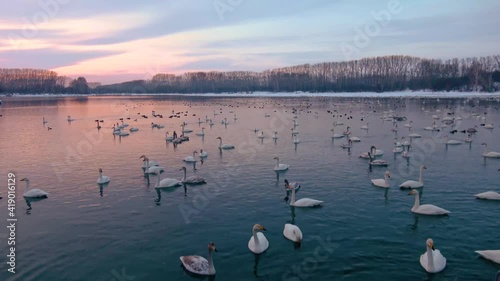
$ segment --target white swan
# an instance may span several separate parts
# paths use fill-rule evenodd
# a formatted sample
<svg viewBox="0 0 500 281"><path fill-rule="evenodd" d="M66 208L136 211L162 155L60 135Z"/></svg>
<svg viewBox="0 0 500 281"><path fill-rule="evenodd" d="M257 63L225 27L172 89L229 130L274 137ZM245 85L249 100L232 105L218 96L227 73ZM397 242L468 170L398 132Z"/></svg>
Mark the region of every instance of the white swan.
<svg viewBox="0 0 500 281"><path fill-rule="evenodd" d="M205 150L204 152L201 148L199 155L200 158L204 158L208 157L208 154Z"/></svg>
<svg viewBox="0 0 500 281"><path fill-rule="evenodd" d="M155 161L149 161L149 158L147 156L143 155L138 159L143 159L143 163L142 167L143 169L148 168L154 166L159 166L159 163Z"/></svg>
<svg viewBox="0 0 500 281"><path fill-rule="evenodd" d="M274 157L274 158L276 161L277 162L274 168L274 171L284 171L289 169L289 165L285 164L280 164L279 161L279 157Z"/></svg>
<svg viewBox="0 0 500 281"><path fill-rule="evenodd" d="M500 193L493 191L488 191L486 192L485 192L473 195L478 199L491 200L500 200Z"/></svg>
<svg viewBox="0 0 500 281"><path fill-rule="evenodd" d="M23 195L24 197L33 198L38 198L47 197L48 193L42 190L38 189L30 189L30 181L28 178L24 178L19 181L25 181L26 183L26 187L25 192Z"/></svg>
<svg viewBox="0 0 500 281"><path fill-rule="evenodd" d="M258 137L258 138L263 139L265 138L263 131L261 131L261 133Z"/></svg>
<svg viewBox="0 0 500 281"><path fill-rule="evenodd" d="M289 224L285 224L283 232L283 235L288 239L299 244L300 244L303 238L303 235L299 227L295 225Z"/></svg>
<svg viewBox="0 0 500 281"><path fill-rule="evenodd" d="M492 123L488 124L485 124L483 127L483 128L488 129L494 129L494 124Z"/></svg>
<svg viewBox="0 0 500 281"><path fill-rule="evenodd" d="M165 140L168 141L173 141L174 137L173 136L169 136L169 134L167 131L165 135Z"/></svg>
<svg viewBox="0 0 500 281"><path fill-rule="evenodd" d="M387 188L391 187L390 186L389 182L390 176L390 172L388 171L386 171L384 178L385 179L373 179L371 180L372 184L378 187Z"/></svg>
<svg viewBox="0 0 500 281"><path fill-rule="evenodd" d="M411 128L412 128L413 122L414 121L410 121L410 122L405 124L404 127Z"/></svg>
<svg viewBox="0 0 500 281"><path fill-rule="evenodd" d="M351 140L353 142L361 142L361 139L358 137L353 136L355 137L350 137L349 140Z"/></svg>
<svg viewBox="0 0 500 281"><path fill-rule="evenodd" d="M446 266L446 259L439 250L435 249L433 241L430 237L426 242L426 252L420 256L420 263L423 268L429 273L437 273L442 271Z"/></svg>
<svg viewBox="0 0 500 281"><path fill-rule="evenodd" d="M300 132L296 131L293 127L291 130L292 131L291 135L294 136L295 136Z"/></svg>
<svg viewBox="0 0 500 281"><path fill-rule="evenodd" d="M182 170L184 173L183 177L181 181L182 183L194 185L197 184L206 184L206 180L205 179L201 177L195 176L186 177L187 175L187 171L186 167L183 167L179 170Z"/></svg>
<svg viewBox="0 0 500 281"><path fill-rule="evenodd" d="M203 127L201 128L201 132L196 133L197 136L204 136L205 134L204 130L206 129Z"/></svg>
<svg viewBox="0 0 500 281"><path fill-rule="evenodd" d="M348 143L345 143L340 146L343 148L351 148L352 146L352 142L349 138L348 141Z"/></svg>
<svg viewBox="0 0 500 281"><path fill-rule="evenodd" d="M291 182L291 183L286 179L284 180L285 184L285 190L286 188L287 192L292 190L291 189L297 190L296 191L300 189L301 186L300 186L299 182Z"/></svg>
<svg viewBox="0 0 500 281"><path fill-rule="evenodd" d="M368 130L369 129L368 124L369 126L369 123L365 123L367 124L361 127L362 130Z"/></svg>
<svg viewBox="0 0 500 281"><path fill-rule="evenodd" d="M107 176L103 176L102 174L102 170L103 169L99 168L99 176L97 180L97 184L104 184L109 182L110 180L111 179Z"/></svg>
<svg viewBox="0 0 500 281"><path fill-rule="evenodd" d="M273 139L276 140L278 139L278 132L275 131L274 134Z"/></svg>
<svg viewBox="0 0 500 281"><path fill-rule="evenodd" d="M375 146L371 146L370 151L371 155L375 157L376 156L381 156L385 153L384 152L383 150L376 149L376 147ZM369 159L370 157L369 153L367 152L365 152L359 155L360 158Z"/></svg>
<svg viewBox="0 0 500 281"><path fill-rule="evenodd" d="M293 138L293 143L295 144L299 144L300 143L300 139L297 139L299 138L295 135Z"/></svg>
<svg viewBox="0 0 500 281"><path fill-rule="evenodd" d="M331 129L332 133L332 139L344 138L343 137L345 136L340 134L335 134L334 131L334 129Z"/></svg>
<svg viewBox="0 0 500 281"><path fill-rule="evenodd" d="M208 246L208 257L207 255L208 260L200 256L195 255L187 256L181 256L180 259L185 269L192 273L200 275L215 275L216 273L212 258L212 251L217 252L218 251L213 243L209 243Z"/></svg>
<svg viewBox="0 0 500 281"><path fill-rule="evenodd" d="M182 160L185 162L192 163L197 161L195 157L195 154L199 153L197 151L193 151L193 152L192 156L187 156Z"/></svg>
<svg viewBox="0 0 500 281"><path fill-rule="evenodd" d="M155 188L162 189L160 188L165 188L174 187L182 185L182 182L176 179L172 178L165 178L160 180L161 176L161 175L164 170L160 170L157 174L157 180L155 186Z"/></svg>
<svg viewBox="0 0 500 281"><path fill-rule="evenodd" d="M396 141L394 144L393 153L399 153L403 152L403 150L402 146L397 146L397 145Z"/></svg>
<svg viewBox="0 0 500 281"><path fill-rule="evenodd" d="M269 242L265 236L261 231L266 231L266 230L263 226L259 224L255 224L252 229L252 237L250 237L250 239L248 243L248 247L252 252L256 254L260 254L267 250L269 246Z"/></svg>
<svg viewBox="0 0 500 281"><path fill-rule="evenodd" d="M476 250L478 251L474 251L479 254L484 258L494 262L500 264L500 250Z"/></svg>
<svg viewBox="0 0 500 281"><path fill-rule="evenodd" d="M222 138L220 137L216 138L219 139L220 143L219 144L219 148L222 149L233 149L235 148L234 145L228 144L224 144L223 146L222 142Z"/></svg>
<svg viewBox="0 0 500 281"><path fill-rule="evenodd" d="M449 140L447 134L445 137L444 135L445 142L446 140L445 144L448 145L457 145L462 144L462 142L457 140Z"/></svg>
<svg viewBox="0 0 500 281"><path fill-rule="evenodd" d="M420 168L420 172L419 181L412 180L408 180L402 183L399 187L402 189L406 189L419 188L423 187L424 183L423 182L423 170L427 169L427 167L423 165L421 165Z"/></svg>
<svg viewBox="0 0 500 281"><path fill-rule="evenodd" d="M321 205L324 202L318 200L307 198L303 198L296 201L295 198L296 189L295 188L291 188L291 193L292 191L290 202L290 206L301 207L313 207Z"/></svg>
<svg viewBox="0 0 500 281"><path fill-rule="evenodd" d="M378 160L373 160L373 158L370 152L368 153L369 157L369 165L374 166L387 166L389 165L387 161L386 160L376 159Z"/></svg>
<svg viewBox="0 0 500 281"><path fill-rule="evenodd" d="M419 193L417 191L413 190L408 194L411 195L415 195L415 203L411 210L414 213L425 215L446 215L450 213L449 211L441 208L434 205L428 204L420 205Z"/></svg>
<svg viewBox="0 0 500 281"><path fill-rule="evenodd" d="M486 143L482 143L482 144L484 147L483 157L492 158L500 158L500 152L496 152L492 151L488 152L487 149L487 145Z"/></svg>

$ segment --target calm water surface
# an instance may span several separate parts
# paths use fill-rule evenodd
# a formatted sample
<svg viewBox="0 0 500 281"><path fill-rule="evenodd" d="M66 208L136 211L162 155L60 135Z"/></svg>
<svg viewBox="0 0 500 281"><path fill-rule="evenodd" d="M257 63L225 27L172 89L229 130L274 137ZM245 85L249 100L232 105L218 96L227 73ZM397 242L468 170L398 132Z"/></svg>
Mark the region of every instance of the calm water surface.
<svg viewBox="0 0 500 281"><path fill-rule="evenodd" d="M487 142L491 150L500 151L498 124L492 131L479 127L472 143L446 147L442 133L422 130L433 123L432 115L438 115L437 125L449 112L464 119L455 126L459 131L478 124L499 121L498 102L491 100L441 99L257 98L171 97L100 97L78 98L4 98L4 105L0 109L0 164L2 224L6 224L6 172L14 172L18 180L29 176L33 188L40 188L50 193L46 200L23 201L24 183L18 181L17 274L6 273L6 227L0 227L2 258L0 280L198 280L181 269L179 256L193 254L207 256L207 243L214 242L220 251L213 256L217 274L215 280L491 280L500 266L479 257L473 250L500 249L500 203L475 200L473 194L490 190L499 190L500 160L482 158L482 143ZM207 185L157 191L154 187L156 177L151 175L149 184L142 172L140 156L144 154L166 168L163 177L182 178L181 167L187 166L189 176L194 173L193 166L182 162L183 158L201 149L209 153L208 159L196 163L196 174L207 179ZM415 199L397 186L407 179L418 179L418 166L426 164L422 202L437 205L453 212L447 217L427 217L414 215L410 210ZM382 158L389 161L392 177L390 190L373 187L369 179L383 177L386 168L369 167L366 160L357 157L369 149L372 144L386 152ZM447 259L447 269L436 275L427 274L419 264L419 256L425 252L425 240L430 236ZM296 198L306 197L324 200L323 208L293 209L284 200L284 178L302 183ZM247 244L255 222L266 226L270 247L263 255L256 256L248 250ZM413 121L413 131L424 138L412 140L411 158L407 160L392 153L394 138L408 137L409 131L403 124ZM340 134L350 125L353 135L362 139L349 151L339 147L346 139L331 141L331 130L334 120L346 124L334 128ZM305 236L299 249L283 237L283 225L290 222L299 226ZM190 140L177 146L165 141L165 132L181 131L180 123L188 122ZM125 137L113 136L112 125L121 119L140 130ZM409 119L398 123L398 133L392 132L393 122L382 119L383 112L390 110ZM291 167L288 172L278 175L273 171L275 155ZM296 109L300 143L294 146L291 131L294 125L292 108ZM99 167L112 181L101 188L96 183ZM236 146L235 150L219 151L217 136ZM464 133L449 134L450 139L465 139ZM254 129L264 130L265 139L260 140ZM100 130L96 129L95 119L105 120ZM151 117L152 110L164 115L164 119ZM181 112L180 118L168 118L172 111ZM151 122L164 125L164 129L152 129ZM205 126L205 137L195 136ZM273 142L272 131L277 131L279 139ZM214 121L213 127L205 122L206 116ZM369 130L360 130L369 121ZM229 124L225 126L219 122L225 118ZM448 126L442 130L449 133L453 128ZM68 114L75 120L68 123ZM43 116L49 122L42 125ZM143 119L138 113L150 116Z"/></svg>

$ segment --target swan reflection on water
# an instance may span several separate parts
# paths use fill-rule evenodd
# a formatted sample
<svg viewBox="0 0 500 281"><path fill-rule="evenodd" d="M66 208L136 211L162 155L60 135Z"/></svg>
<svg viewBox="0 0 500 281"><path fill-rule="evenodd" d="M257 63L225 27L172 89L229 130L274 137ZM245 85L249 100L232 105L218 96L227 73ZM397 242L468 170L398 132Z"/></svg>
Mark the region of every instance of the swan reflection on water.
<svg viewBox="0 0 500 281"><path fill-rule="evenodd" d="M33 197L33 198L24 197L26 204L28 208L26 210L26 215L30 215L31 214L32 206L31 202L36 202L41 201L47 199L46 197L41 197L37 198Z"/></svg>
<svg viewBox="0 0 500 281"><path fill-rule="evenodd" d="M102 198L103 196L103 191L104 187L105 187L109 186L109 182L102 184L98 184L99 188L99 193Z"/></svg>
<svg viewBox="0 0 500 281"><path fill-rule="evenodd" d="M164 188L155 188L156 194L157 192L157 197L155 200L155 202L157 206L161 205L161 193L171 193L177 190L179 186L179 185L176 186ZM187 190L186 186L187 185L183 184L184 190L184 194L186 197Z"/></svg>

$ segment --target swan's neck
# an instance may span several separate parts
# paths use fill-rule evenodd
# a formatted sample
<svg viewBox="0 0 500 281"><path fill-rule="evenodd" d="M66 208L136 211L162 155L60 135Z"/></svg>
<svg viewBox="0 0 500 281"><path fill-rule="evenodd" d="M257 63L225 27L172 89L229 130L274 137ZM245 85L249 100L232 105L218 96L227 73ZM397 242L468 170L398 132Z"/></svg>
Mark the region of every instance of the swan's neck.
<svg viewBox="0 0 500 281"><path fill-rule="evenodd" d="M420 172L419 181L421 183L423 183L423 168L420 168Z"/></svg>
<svg viewBox="0 0 500 281"><path fill-rule="evenodd" d="M160 184L160 180L161 174L159 173L157 174L157 178L156 185L154 186L158 187Z"/></svg>
<svg viewBox="0 0 500 281"><path fill-rule="evenodd" d="M99 171L99 179L102 179L102 173L103 172Z"/></svg>
<svg viewBox="0 0 500 281"><path fill-rule="evenodd" d="M253 229L252 234L253 232L253 237L255 244L256 248L260 248L260 244L259 240L257 236L257 230L255 229Z"/></svg>
<svg viewBox="0 0 500 281"><path fill-rule="evenodd" d="M219 143L219 148L222 147L222 139L219 139L220 145Z"/></svg>
<svg viewBox="0 0 500 281"><path fill-rule="evenodd" d="M385 176L385 184L388 185L389 183L389 178L386 174Z"/></svg>
<svg viewBox="0 0 500 281"><path fill-rule="evenodd" d="M291 200L290 198L291 202L290 200L290 205L294 205L295 203L295 189L294 187L290 187L292 188Z"/></svg>
<svg viewBox="0 0 500 281"><path fill-rule="evenodd" d="M26 190L27 192L30 188L30 184L29 180L25 180L26 184Z"/></svg>
<svg viewBox="0 0 500 281"><path fill-rule="evenodd" d="M184 173L182 181L185 181L186 179L187 171L185 170L183 171Z"/></svg>
<svg viewBox="0 0 500 281"><path fill-rule="evenodd" d="M488 153L487 152L487 145L484 145L484 154Z"/></svg>
<svg viewBox="0 0 500 281"><path fill-rule="evenodd" d="M428 263L427 267L428 266L427 270L429 271L433 271L434 269L434 263L432 249L428 246L427 245L427 250L426 254L427 254Z"/></svg>
<svg viewBox="0 0 500 281"><path fill-rule="evenodd" d="M276 159L276 166L279 167L279 159Z"/></svg>
<svg viewBox="0 0 500 281"><path fill-rule="evenodd" d="M215 269L213 263L212 256L212 252L210 248L208 251L208 255L207 257L209 269L208 268L209 273L213 274L215 271Z"/></svg>
<svg viewBox="0 0 500 281"><path fill-rule="evenodd" d="M418 209L420 205L419 194L420 193L416 192L415 197L415 201L414 205L412 209L414 210Z"/></svg>
<svg viewBox="0 0 500 281"><path fill-rule="evenodd" d="M192 156L193 156L194 159L195 157L195 153L194 151Z"/></svg>

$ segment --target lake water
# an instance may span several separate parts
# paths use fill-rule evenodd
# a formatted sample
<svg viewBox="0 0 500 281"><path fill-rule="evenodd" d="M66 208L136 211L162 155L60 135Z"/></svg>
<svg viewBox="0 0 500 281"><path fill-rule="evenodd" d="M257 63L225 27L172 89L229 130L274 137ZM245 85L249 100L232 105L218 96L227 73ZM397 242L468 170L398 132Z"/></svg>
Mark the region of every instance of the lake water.
<svg viewBox="0 0 500 281"><path fill-rule="evenodd" d="M478 124L500 121L499 102L493 99L433 99L296 97L292 98L171 96L125 97L3 98L4 105L0 109L0 164L2 224L7 224L6 176L9 171L15 173L17 181L17 221L16 275L8 273L6 267L6 226L0 227L2 266L0 280L116 280L198 280L183 270L178 256L193 254L207 256L207 243L214 242L220 252L213 254L217 280L492 280L500 266L479 257L473 250L500 249L500 203L473 199L474 194L490 190L499 190L500 160L482 158L482 143L487 142L491 150L500 151L500 128L485 129ZM194 167L181 160L199 149L209 152L208 159L196 163L196 174L207 179L206 185L157 191L154 187L156 176L144 177L139 157L143 154L165 167L164 177L182 178L181 167L186 166L190 176ZM452 212L448 217L428 217L412 214L414 198L397 186L407 179L417 179L420 164L426 164L421 202L435 204ZM478 133L472 136L472 143L446 147L443 136L453 129L450 125L439 132L424 131L433 122L432 115L438 115L437 126L447 116L464 118L455 124L458 131L478 125ZM381 159L388 160L392 178L389 190L371 186L370 179L383 177L386 168L369 166L367 160L358 158L359 153L368 151L371 144L386 152ZM439 274L429 274L418 264L427 238L433 238L435 245L447 259L447 267ZM285 202L284 178L302 183L296 198L306 197L323 200L323 207L310 209L292 208ZM256 256L246 247L255 223L264 225L270 246L264 254ZM409 160L392 153L394 138L408 137L409 130L403 125L413 120L413 132L423 135L422 139L413 139ZM345 139L332 141L330 130L334 121L345 123L334 130L341 134L349 125L354 135L362 139L350 151L340 148ZM283 237L283 224L291 222L301 227L304 237L300 249ZM49 192L48 199L33 201L23 200L24 177L29 177L32 186ZM188 122L190 140L176 146L165 140L165 132L181 131L181 122ZM123 137L113 135L112 125L121 119L140 130ZM393 122L382 119L383 111L388 114L406 116L408 121L397 122L399 131L392 133ZM275 156L290 166L288 172L278 175L274 172ZM96 183L99 167L112 180L101 189ZM237 149L218 151L218 136L226 143L234 144ZM296 119L299 143L295 146L290 133ZM467 136L459 132L448 137L462 140ZM195 135L203 126L206 132L204 138ZM255 129L263 130L265 139L259 139ZM173 111L181 112L180 117L168 118ZM151 122L163 125L163 129L151 128ZM96 119L103 120L100 131L96 127ZM279 132L277 142L272 139L273 131ZM214 121L212 126L205 122L206 116ZM164 117L152 117L152 110ZM369 121L369 130L360 129ZM221 125L225 117L229 125ZM68 123L68 114L75 120ZM44 127L42 117L49 121Z"/></svg>

